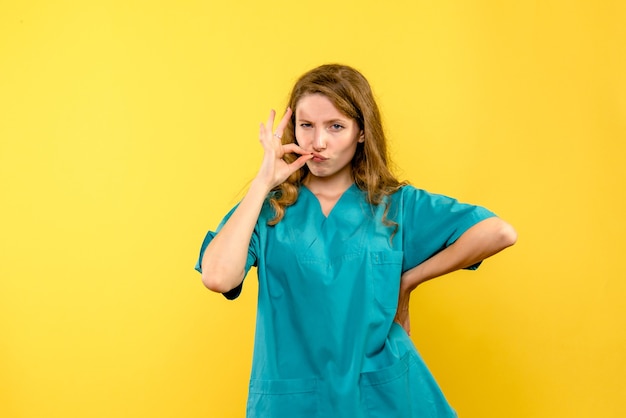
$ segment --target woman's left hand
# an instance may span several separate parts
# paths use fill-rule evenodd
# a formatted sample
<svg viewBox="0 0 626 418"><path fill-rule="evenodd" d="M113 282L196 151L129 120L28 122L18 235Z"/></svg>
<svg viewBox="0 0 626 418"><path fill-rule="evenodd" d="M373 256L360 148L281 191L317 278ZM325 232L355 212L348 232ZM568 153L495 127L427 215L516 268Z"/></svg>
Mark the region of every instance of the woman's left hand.
<svg viewBox="0 0 626 418"><path fill-rule="evenodd" d="M395 316L394 321L401 325L408 335L410 335L410 324L409 305L410 295L411 291L402 286L402 280L401 283L397 310ZM404 279L404 273L403 276Z"/></svg>

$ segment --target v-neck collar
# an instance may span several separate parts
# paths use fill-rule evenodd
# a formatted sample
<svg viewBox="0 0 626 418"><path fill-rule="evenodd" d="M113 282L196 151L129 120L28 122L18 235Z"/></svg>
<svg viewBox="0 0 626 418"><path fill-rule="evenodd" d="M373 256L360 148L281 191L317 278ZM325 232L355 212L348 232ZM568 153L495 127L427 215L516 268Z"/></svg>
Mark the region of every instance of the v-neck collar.
<svg viewBox="0 0 626 418"><path fill-rule="evenodd" d="M353 182L339 197L335 202L333 206L329 209L328 215L324 214L321 203L319 199L306 185L302 184L300 188L307 191L317 204L318 212L325 218L323 219L328 219L334 211L335 209L340 203L344 198L347 195L355 188L358 186Z"/></svg>

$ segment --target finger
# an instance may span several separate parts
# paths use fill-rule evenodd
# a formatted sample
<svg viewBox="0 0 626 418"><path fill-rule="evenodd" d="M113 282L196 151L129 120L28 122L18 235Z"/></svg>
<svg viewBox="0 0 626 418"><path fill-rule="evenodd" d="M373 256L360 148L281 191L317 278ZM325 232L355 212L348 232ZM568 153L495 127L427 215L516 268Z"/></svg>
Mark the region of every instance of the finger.
<svg viewBox="0 0 626 418"><path fill-rule="evenodd" d="M288 123L292 115L292 109L288 107L278 125L276 129L275 133L278 137L282 137L284 130Z"/></svg>
<svg viewBox="0 0 626 418"><path fill-rule="evenodd" d="M272 139L272 130L274 122L275 116L275 110L271 109L267 120L265 124L263 123L260 124L260 128L259 139L261 143L265 145L269 143L267 141Z"/></svg>
<svg viewBox="0 0 626 418"><path fill-rule="evenodd" d="M270 134L270 137L272 134L272 130L274 125L275 115L276 113L274 109L271 109L265 126L266 132Z"/></svg>
<svg viewBox="0 0 626 418"><path fill-rule="evenodd" d="M310 154L310 153L306 151L295 143L291 143L283 145L283 149L284 153L294 153L302 155Z"/></svg>
<svg viewBox="0 0 626 418"><path fill-rule="evenodd" d="M410 335L411 331L410 330L410 316L407 311L407 314L404 319L402 325L407 334Z"/></svg>
<svg viewBox="0 0 626 418"><path fill-rule="evenodd" d="M271 138L271 134L270 136L268 136L266 126L262 123L260 124L259 133L259 141L262 146L264 149L268 149L272 147L272 143L270 142Z"/></svg>
<svg viewBox="0 0 626 418"><path fill-rule="evenodd" d="M405 331L405 332L409 333L409 328L411 328L407 325L407 321L405 319L401 318L395 318L394 321L395 322L402 327Z"/></svg>
<svg viewBox="0 0 626 418"><path fill-rule="evenodd" d="M303 155L298 158L287 166L290 168L290 174L294 173L296 171L301 168L305 165L307 161L313 158L313 154L306 154L308 155Z"/></svg>

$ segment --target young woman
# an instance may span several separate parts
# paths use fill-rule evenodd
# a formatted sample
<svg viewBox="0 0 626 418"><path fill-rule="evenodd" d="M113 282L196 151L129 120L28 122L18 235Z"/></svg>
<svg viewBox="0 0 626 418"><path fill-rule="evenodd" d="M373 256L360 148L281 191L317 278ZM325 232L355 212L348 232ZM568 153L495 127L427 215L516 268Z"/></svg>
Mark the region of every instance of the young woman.
<svg viewBox="0 0 626 418"><path fill-rule="evenodd" d="M475 268L484 259L515 243L517 237L513 228L486 209L427 192L398 181L388 169L386 143L379 112L367 80L355 69L339 65L323 65L303 75L294 86L286 113L273 131L275 112L260 127L260 141L265 153L262 164L245 197L225 218L215 233L210 231L203 242L197 268L201 272L204 285L232 300L239 295L246 274L252 265L258 268L259 291L255 346L247 409L247 417L278 418L308 417L356 418L456 417L409 338L409 296L419 284L461 268Z"/></svg>

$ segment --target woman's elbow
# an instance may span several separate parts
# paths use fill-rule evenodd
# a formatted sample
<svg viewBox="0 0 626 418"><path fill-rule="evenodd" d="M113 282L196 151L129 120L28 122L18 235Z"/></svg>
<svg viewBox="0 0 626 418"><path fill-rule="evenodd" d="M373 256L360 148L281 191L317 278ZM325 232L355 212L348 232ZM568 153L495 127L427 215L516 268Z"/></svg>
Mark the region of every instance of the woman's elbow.
<svg viewBox="0 0 626 418"><path fill-rule="evenodd" d="M225 293L231 290L236 287L238 283L233 285L236 282L237 278L230 278L222 273L222 274L216 272L209 269L203 269L202 274L202 282L206 288L214 292L221 293Z"/></svg>
<svg viewBox="0 0 626 418"><path fill-rule="evenodd" d="M516 231L511 225L506 222L501 220L501 224L499 230L499 239L502 249L509 247L513 245L517 242L517 238L518 236Z"/></svg>

